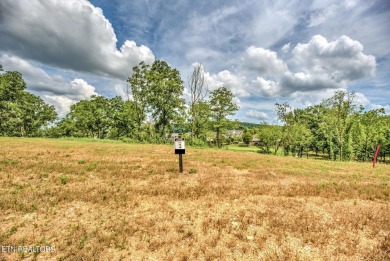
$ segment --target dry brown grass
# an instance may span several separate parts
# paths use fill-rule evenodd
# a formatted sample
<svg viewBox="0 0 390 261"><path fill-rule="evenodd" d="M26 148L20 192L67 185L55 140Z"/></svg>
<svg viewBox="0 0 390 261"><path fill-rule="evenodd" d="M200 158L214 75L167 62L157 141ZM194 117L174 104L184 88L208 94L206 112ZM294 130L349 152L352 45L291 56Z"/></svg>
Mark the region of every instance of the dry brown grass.
<svg viewBox="0 0 390 261"><path fill-rule="evenodd" d="M184 174L179 176L177 159L171 146L59 140L0 138L0 240L2 246L15 246L50 245L55 247L55 253L0 253L0 260L36 259L41 260L319 260L390 260L390 166L378 164L374 170L370 164L321 161L217 150L189 149L184 157Z"/></svg>

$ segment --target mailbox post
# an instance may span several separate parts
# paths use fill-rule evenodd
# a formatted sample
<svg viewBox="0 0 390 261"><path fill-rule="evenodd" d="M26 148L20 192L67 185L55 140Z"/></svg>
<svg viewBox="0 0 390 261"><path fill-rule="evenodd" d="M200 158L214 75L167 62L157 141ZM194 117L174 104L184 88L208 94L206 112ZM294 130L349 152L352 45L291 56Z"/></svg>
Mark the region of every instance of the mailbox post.
<svg viewBox="0 0 390 261"><path fill-rule="evenodd" d="M183 164L182 155L185 154L185 141L180 136L179 138L175 138L174 142L175 154L179 154L179 170L181 174L183 171Z"/></svg>

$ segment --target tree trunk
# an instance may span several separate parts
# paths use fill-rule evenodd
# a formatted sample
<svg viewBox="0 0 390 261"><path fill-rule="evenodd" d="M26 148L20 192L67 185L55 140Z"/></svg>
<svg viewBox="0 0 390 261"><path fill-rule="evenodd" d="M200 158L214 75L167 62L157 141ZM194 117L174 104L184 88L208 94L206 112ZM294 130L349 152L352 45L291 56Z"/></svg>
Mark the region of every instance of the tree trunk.
<svg viewBox="0 0 390 261"><path fill-rule="evenodd" d="M195 127L195 113L193 105L194 106L193 104L192 107L192 115L191 130L191 144L192 142L194 137Z"/></svg>
<svg viewBox="0 0 390 261"><path fill-rule="evenodd" d="M219 133L220 134L219 126L216 130L216 134L217 146L219 149L220 145Z"/></svg>
<svg viewBox="0 0 390 261"><path fill-rule="evenodd" d="M275 155L276 155L280 145L279 143L275 149L274 154Z"/></svg>
<svg viewBox="0 0 390 261"><path fill-rule="evenodd" d="M368 159L367 150L367 139L366 137L365 143L364 150L365 148L364 157L364 162L367 157Z"/></svg>
<svg viewBox="0 0 390 261"><path fill-rule="evenodd" d="M140 141L140 136L141 128L141 124L138 124L137 131L137 140Z"/></svg>

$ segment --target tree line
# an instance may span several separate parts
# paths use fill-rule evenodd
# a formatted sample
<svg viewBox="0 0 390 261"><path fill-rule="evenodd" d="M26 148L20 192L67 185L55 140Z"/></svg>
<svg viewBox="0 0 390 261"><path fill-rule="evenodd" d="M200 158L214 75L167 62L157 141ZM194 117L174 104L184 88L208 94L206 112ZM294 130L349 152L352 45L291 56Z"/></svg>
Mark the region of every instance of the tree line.
<svg viewBox="0 0 390 261"><path fill-rule="evenodd" d="M219 147L234 141L250 144L255 136L261 153L280 153L302 157L311 153L323 155L332 160L350 160L371 161L377 144L381 144L381 157L385 158L390 152L390 118L383 109L366 110L356 104L356 96L352 93L339 91L319 104L302 109L293 109L286 103L276 105L276 113L282 125L271 125L263 122L259 127L251 125L242 126L238 121L228 119L239 109L233 101L235 96L227 88L221 87L209 92L201 64L197 64L188 79L189 101L187 105L183 99L184 85L178 70L171 67L164 61L156 60L151 66L142 62L133 68L133 74L127 79L126 98L118 97L108 98L101 96L93 96L88 100L82 100L72 105L68 114L63 119L57 119L57 114L53 106L46 104L41 98L26 91L26 85L21 74L17 72L4 71L0 65L0 135L7 136L34 137L38 136L57 137L92 137L102 139L119 139L130 142L164 143L169 141L171 133L181 133L187 136L187 140L191 145L204 146L211 145ZM232 137L227 134L227 130L242 128L244 135Z"/></svg>
<svg viewBox="0 0 390 261"><path fill-rule="evenodd" d="M228 115L233 115L239 108L233 101L234 96L227 88L221 87L211 92L207 101L206 99L207 89L201 64L195 66L194 72L188 79L191 96L189 104L185 104L183 97L184 83L181 79L179 71L171 67L164 61L157 60L152 65L148 65L143 62L133 68L133 74L127 80L128 86L126 90L127 100L120 97L108 98L96 95L87 100L82 100L72 105L69 112L65 117L54 122L57 117L54 107L46 104L38 97L26 91L26 85L20 73L7 71L0 74L0 135L28 137L38 136L59 137L92 137L102 139L120 139L137 142L165 143L171 140L170 136L172 132L185 133L190 132L190 143L196 145L205 145L213 132L217 136L212 138L216 146L222 146L223 140L221 133L229 128L236 126L236 122L227 119Z"/></svg>
<svg viewBox="0 0 390 261"><path fill-rule="evenodd" d="M324 100L319 105L309 106L303 109L293 109L286 103L280 104L276 103L276 111L279 121L283 122L282 126L275 126L264 124L258 130L258 137L261 142L260 147L262 152L267 153L277 153L279 149L283 150L284 155L292 155L301 157L305 154L308 158L309 152L323 155L332 160L341 160L372 161L377 145L381 144L380 157L384 162L386 159L386 155L390 154L390 116L385 114L384 108L379 109L365 110L363 106L356 104L356 94L343 91L336 91L332 97Z"/></svg>

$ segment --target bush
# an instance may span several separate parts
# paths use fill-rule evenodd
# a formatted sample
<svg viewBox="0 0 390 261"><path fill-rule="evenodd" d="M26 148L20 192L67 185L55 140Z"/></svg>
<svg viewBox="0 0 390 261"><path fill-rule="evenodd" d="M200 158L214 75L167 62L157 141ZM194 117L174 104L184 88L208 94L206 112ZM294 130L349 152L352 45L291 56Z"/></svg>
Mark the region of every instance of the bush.
<svg viewBox="0 0 390 261"><path fill-rule="evenodd" d="M244 143L248 146L252 140L253 139L253 135L251 133L247 132L244 133L242 138Z"/></svg>
<svg viewBox="0 0 390 261"><path fill-rule="evenodd" d="M190 145L196 147L206 147L208 146L207 142L204 141L204 140L196 138L193 138L191 142L190 140Z"/></svg>

